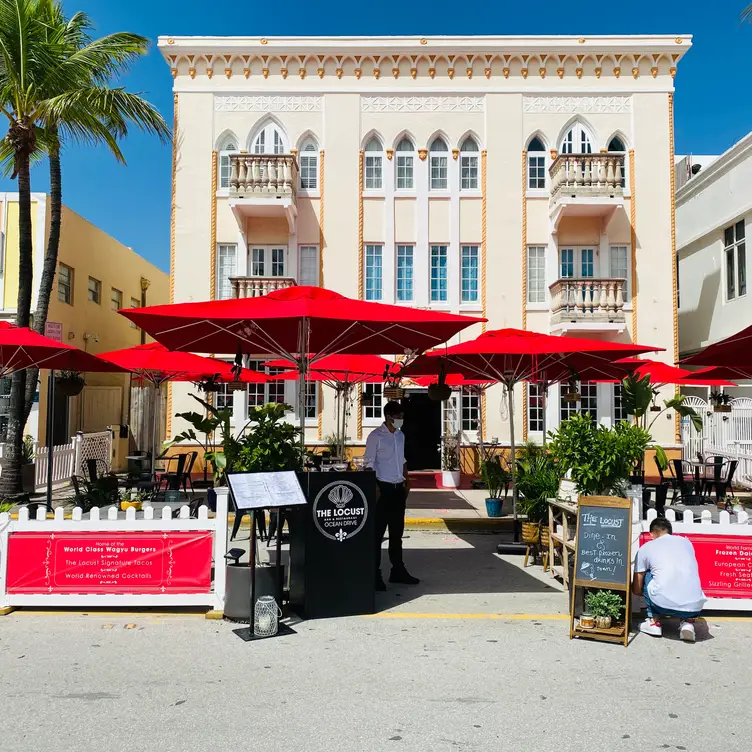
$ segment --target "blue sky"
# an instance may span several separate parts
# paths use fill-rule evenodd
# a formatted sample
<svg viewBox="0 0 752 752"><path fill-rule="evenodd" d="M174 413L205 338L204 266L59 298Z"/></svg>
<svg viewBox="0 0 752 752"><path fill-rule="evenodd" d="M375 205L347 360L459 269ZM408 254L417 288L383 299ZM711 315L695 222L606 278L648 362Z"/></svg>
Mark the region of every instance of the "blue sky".
<svg viewBox="0 0 752 752"><path fill-rule="evenodd" d="M747 94L750 82L748 50L752 41L752 25L740 26L739 15L746 0L720 0L717 4L690 0L634 0L629 4L584 0L566 4L558 0L538 0L534 3L502 1L478 4L466 15L456 3L420 0L360 4L339 2L313 4L296 0L279 3L208 3L204 0L183 0L180 4L163 0L64 0L67 11L83 10L93 18L98 35L127 29L156 39L159 35L246 35L517 34L694 34L694 46L681 62L676 82L676 151L700 154L721 153L752 128L752 100ZM122 167L105 151L70 145L63 157L63 203L167 271L169 266L169 228L171 148L154 138L135 133L122 144L128 164ZM171 75L161 56L155 49L135 65L123 83L132 91L141 92L156 104L170 123L172 116ZM45 165L33 170L32 190L49 190ZM15 182L0 178L0 190L16 190Z"/></svg>

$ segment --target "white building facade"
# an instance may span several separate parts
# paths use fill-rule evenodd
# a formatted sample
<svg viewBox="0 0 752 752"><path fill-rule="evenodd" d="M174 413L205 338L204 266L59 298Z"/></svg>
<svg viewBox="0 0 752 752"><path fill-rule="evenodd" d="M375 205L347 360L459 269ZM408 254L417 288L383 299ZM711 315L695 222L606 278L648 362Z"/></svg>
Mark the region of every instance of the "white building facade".
<svg viewBox="0 0 752 752"><path fill-rule="evenodd" d="M175 128L171 262L173 302L260 294L292 283L322 285L350 297L486 316L489 328L513 327L663 346L668 363L678 357L673 226L673 90L678 61L691 45L690 37L221 38L161 37L158 44L173 74ZM560 403L556 387L549 395L545 425L551 429L573 409L588 409L606 423L622 417L618 390L611 384L581 384L582 404ZM500 387L489 391L482 414L473 395L458 396L465 438L471 442L482 419L486 436L509 440ZM307 442L317 443L335 430L333 394L312 388L307 415ZM350 437L357 445L381 419L381 386L368 385L350 423ZM520 392L517 435L540 440L544 423L542 402L532 387ZM229 396L239 426L249 403L279 399L294 403L294 386L276 384ZM185 387L172 387L170 414L191 408ZM670 443L676 438L673 421L655 438ZM459 335L466 340L481 332L476 326ZM425 445L439 439L433 434L420 437ZM435 423L425 411L420 420Z"/></svg>

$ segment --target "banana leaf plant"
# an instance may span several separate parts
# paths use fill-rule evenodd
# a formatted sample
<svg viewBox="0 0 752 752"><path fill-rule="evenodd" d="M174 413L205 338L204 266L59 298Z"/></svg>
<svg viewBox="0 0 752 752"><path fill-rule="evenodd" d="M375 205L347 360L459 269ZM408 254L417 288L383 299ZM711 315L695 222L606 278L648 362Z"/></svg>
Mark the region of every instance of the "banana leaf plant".
<svg viewBox="0 0 752 752"><path fill-rule="evenodd" d="M702 417L691 407L684 404L687 395L677 394L670 399L663 401L663 407L656 411L650 409L657 404L659 389L651 385L649 376L640 377L633 373L626 377L623 381L623 404L625 411L635 419L635 423L648 432L662 414L669 410L673 410L682 418L689 418L695 430L701 433L703 429ZM668 458L664 449L659 444L654 444L651 448L655 451L656 459L662 470L668 469ZM648 422L648 412L655 414L653 418Z"/></svg>

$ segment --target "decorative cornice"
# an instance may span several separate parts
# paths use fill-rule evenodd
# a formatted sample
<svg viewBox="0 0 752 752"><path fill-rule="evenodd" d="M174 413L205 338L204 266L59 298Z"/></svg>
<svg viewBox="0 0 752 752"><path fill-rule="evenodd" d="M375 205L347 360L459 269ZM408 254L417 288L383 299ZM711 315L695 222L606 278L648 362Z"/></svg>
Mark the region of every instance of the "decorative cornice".
<svg viewBox="0 0 752 752"><path fill-rule="evenodd" d="M448 113L453 112L484 112L484 95L471 95L469 96L361 96L361 110L365 113L402 112L429 113L434 112Z"/></svg>
<svg viewBox="0 0 752 752"><path fill-rule="evenodd" d="M528 113L567 114L599 114L610 113L627 114L632 111L632 96L523 96L523 112Z"/></svg>
<svg viewBox="0 0 752 752"><path fill-rule="evenodd" d="M277 112L316 112L321 111L321 96L288 96L252 95L250 96L215 96L215 111L220 112L242 111Z"/></svg>

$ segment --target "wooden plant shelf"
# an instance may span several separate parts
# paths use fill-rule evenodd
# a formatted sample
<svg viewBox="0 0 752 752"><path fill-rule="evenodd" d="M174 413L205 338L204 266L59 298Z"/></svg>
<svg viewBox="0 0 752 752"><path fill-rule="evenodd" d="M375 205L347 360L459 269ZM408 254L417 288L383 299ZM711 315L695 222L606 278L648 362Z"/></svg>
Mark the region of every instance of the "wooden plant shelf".
<svg viewBox="0 0 752 752"><path fill-rule="evenodd" d="M601 629L597 628L589 629L584 629L577 624L574 628L573 633L575 637L586 637L598 635L598 639L616 642L623 642L626 634L626 624L619 624L606 629Z"/></svg>

